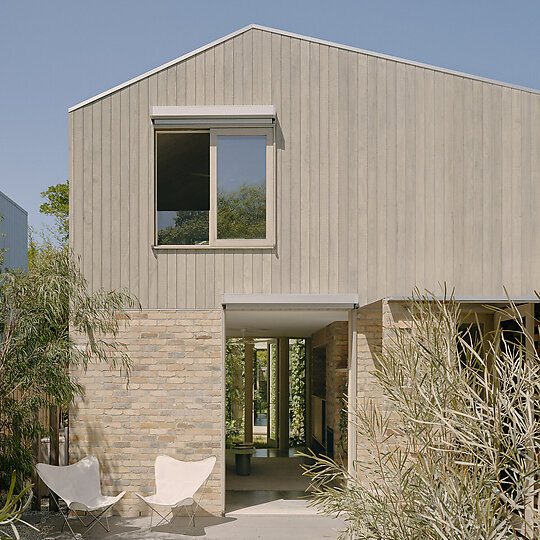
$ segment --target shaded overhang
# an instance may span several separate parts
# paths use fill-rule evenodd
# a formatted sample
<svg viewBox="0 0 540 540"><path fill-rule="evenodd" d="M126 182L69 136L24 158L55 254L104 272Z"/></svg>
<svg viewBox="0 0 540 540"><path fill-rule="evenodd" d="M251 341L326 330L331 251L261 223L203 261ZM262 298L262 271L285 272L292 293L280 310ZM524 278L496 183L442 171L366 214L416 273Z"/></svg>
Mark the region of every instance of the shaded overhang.
<svg viewBox="0 0 540 540"><path fill-rule="evenodd" d="M347 321L351 310L358 306L358 294L222 294L222 304L225 311L225 329L227 337L309 337L319 330L336 321Z"/></svg>

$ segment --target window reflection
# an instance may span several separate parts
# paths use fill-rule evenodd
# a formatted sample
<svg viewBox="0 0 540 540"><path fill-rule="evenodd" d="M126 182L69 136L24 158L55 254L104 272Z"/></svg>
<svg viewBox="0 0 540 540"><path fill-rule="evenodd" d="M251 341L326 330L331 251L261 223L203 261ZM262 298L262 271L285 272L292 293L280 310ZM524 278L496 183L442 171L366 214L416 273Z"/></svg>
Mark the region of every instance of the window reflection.
<svg viewBox="0 0 540 540"><path fill-rule="evenodd" d="M266 239L266 136L234 136L225 135L217 137L217 239Z"/></svg>
<svg viewBox="0 0 540 540"><path fill-rule="evenodd" d="M208 244L209 236L210 183L209 144L209 133L176 133L165 132L156 134L157 202L157 215L158 245L201 245Z"/></svg>

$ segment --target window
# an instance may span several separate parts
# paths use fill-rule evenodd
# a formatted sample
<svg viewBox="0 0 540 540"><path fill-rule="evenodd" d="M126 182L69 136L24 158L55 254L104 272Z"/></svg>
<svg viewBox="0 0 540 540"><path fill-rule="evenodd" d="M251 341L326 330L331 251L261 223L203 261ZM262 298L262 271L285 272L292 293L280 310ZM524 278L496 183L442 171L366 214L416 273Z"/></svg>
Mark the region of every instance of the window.
<svg viewBox="0 0 540 540"><path fill-rule="evenodd" d="M250 127L194 129L171 129L165 128L155 130L156 225L156 246L265 247L272 247L274 243L274 141L273 128L254 128Z"/></svg>

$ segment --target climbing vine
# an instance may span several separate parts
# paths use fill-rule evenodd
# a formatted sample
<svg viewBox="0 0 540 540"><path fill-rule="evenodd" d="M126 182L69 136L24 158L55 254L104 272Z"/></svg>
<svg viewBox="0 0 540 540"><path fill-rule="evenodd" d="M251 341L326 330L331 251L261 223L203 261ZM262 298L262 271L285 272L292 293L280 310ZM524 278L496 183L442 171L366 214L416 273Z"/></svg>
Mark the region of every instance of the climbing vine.
<svg viewBox="0 0 540 540"><path fill-rule="evenodd" d="M305 349L305 341L301 339L290 340L289 352L290 392L290 418L289 437L291 446L297 446L305 443L305 362L306 358Z"/></svg>

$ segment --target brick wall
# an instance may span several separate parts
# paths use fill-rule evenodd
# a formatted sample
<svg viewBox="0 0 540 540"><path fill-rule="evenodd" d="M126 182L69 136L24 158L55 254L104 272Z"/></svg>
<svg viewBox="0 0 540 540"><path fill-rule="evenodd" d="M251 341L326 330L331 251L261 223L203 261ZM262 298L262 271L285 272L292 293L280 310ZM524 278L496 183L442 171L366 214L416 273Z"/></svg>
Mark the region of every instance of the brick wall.
<svg viewBox="0 0 540 540"><path fill-rule="evenodd" d="M337 321L318 331L312 338L313 347L325 347L326 351L326 413L325 417L326 425L334 431L334 458L346 461L347 436L345 424L343 434L340 430L340 414L343 408L343 398L347 392L348 368L348 322ZM316 376L316 368L317 354L314 353L313 375ZM341 448L345 449L344 453Z"/></svg>
<svg viewBox="0 0 540 540"><path fill-rule="evenodd" d="M377 361L377 357L395 336L396 330L410 327L410 315L403 302L389 302L387 298L361 308L357 312L357 398L359 403L372 399L380 407L385 408L391 412L390 405L385 402L382 392L376 383L373 374ZM357 458L361 461L369 458L369 442L358 435L357 440Z"/></svg>
<svg viewBox="0 0 540 540"><path fill-rule="evenodd" d="M103 494L114 494L123 490L129 491L115 508L115 513L125 516L148 515L148 507L135 496L134 491L146 495L154 493L154 462L157 455L164 454L183 460L198 460L213 454L219 458L208 483L202 505L205 510L214 514L221 513L221 493L224 471L221 459L222 429L222 332L221 311L215 310L148 311L134 312L120 331L119 341L125 343L132 362L131 382L128 388L118 371L101 364L91 364L86 372L76 373L85 389L85 396L77 401L70 412L70 463L74 462L87 455L95 455L101 463Z"/></svg>
<svg viewBox="0 0 540 540"><path fill-rule="evenodd" d="M357 334L357 399L359 404L371 399L382 402L382 393L375 383L373 372L375 368L377 355L381 354L383 333L382 322L382 301L379 301L361 308L357 312L356 330ZM358 434L357 439L357 458L359 462L369 459L369 442Z"/></svg>

